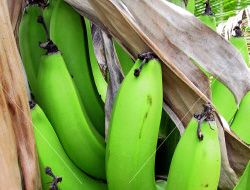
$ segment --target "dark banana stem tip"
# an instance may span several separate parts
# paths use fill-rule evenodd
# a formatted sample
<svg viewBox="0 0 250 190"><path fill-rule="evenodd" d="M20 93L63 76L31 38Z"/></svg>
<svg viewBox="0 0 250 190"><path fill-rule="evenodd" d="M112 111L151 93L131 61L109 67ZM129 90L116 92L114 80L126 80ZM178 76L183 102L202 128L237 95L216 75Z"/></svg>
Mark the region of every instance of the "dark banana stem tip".
<svg viewBox="0 0 250 190"><path fill-rule="evenodd" d="M139 67L134 70L134 76L137 77L139 76L142 69L145 64L152 59L154 59L158 57L152 52L145 52L147 53L142 53L138 55L138 59L141 60L142 60L142 62Z"/></svg>
<svg viewBox="0 0 250 190"><path fill-rule="evenodd" d="M31 110L36 106L36 103L32 100L30 101L29 102L29 106Z"/></svg>

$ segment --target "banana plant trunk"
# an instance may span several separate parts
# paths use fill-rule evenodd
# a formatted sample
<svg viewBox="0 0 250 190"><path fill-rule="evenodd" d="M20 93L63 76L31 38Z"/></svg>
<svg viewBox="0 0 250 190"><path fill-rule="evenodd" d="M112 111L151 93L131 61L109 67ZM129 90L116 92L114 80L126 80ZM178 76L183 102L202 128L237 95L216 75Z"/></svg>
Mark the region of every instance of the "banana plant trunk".
<svg viewBox="0 0 250 190"><path fill-rule="evenodd" d="M30 190L41 189L41 185L39 172L38 159L36 151L32 124L29 109L25 79L20 57L17 46L14 33L20 13L21 7L23 3L22 0L1 0L0 3L0 156L0 166L1 170L0 181L0 189L18 190L21 189Z"/></svg>

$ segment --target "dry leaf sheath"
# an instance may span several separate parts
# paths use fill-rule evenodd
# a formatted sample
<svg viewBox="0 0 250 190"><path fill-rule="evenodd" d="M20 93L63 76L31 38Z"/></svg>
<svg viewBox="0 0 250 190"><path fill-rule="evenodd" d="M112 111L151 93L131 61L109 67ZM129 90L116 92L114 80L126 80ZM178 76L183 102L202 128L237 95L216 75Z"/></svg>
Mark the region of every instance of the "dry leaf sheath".
<svg viewBox="0 0 250 190"><path fill-rule="evenodd" d="M6 122L0 127L6 128L6 134L1 140L5 139L5 141L1 143L2 148L1 151L8 147L9 154L12 154L12 157L8 157L8 153L4 154L1 154L1 159L5 159L10 163L6 165L9 169L11 173L10 177L7 172L5 175L2 169L1 172L1 177L5 178L5 181L11 180L11 183L0 189L21 189L20 176L22 179L22 187L27 190L39 189L41 188L38 163L35 147L35 142L33 133L33 129L30 117L27 94L24 81L24 74L19 53L18 51L11 24L6 0L0 2L0 41L1 49L0 47L1 55L0 68L1 76L1 89L0 93L2 98L1 110L8 113L5 117L1 119L1 122ZM15 142L11 141L13 140L10 131L13 131L15 135ZM16 146L10 147L16 142ZM18 155L18 162L17 160L16 152ZM0 182L1 186L5 184ZM15 168L19 166L19 169Z"/></svg>

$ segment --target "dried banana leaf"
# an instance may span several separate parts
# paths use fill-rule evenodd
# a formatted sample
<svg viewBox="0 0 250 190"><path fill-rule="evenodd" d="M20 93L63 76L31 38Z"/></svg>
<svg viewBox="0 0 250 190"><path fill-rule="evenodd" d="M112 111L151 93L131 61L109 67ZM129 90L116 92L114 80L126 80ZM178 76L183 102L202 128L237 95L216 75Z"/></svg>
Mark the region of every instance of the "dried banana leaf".
<svg viewBox="0 0 250 190"><path fill-rule="evenodd" d="M0 107L2 109L6 108L9 116L4 117L5 121L9 117L10 119L7 126L9 130L13 130L15 135L16 148L10 149L7 151L11 152L15 151L18 155L18 162L14 156L9 161L12 165L7 165L11 170L15 165L19 165L20 174L13 170L12 177L9 177L7 172L6 175L1 171L1 177L12 181L13 185L19 184L19 187L11 188L13 186L7 186L0 189L21 189L20 175L22 180L22 187L27 190L41 189L38 161L35 146L35 142L28 103L28 102L24 79L24 74L19 53L17 47L13 32L12 26L10 20L8 9L7 0L0 1L0 47L1 55L0 69L1 73L0 77L2 98L3 97L6 103ZM1 143L2 146L9 147L8 140ZM2 154L1 157L6 155ZM5 183L1 183L2 186Z"/></svg>
<svg viewBox="0 0 250 190"><path fill-rule="evenodd" d="M107 139L108 132L110 119L111 117L112 108L115 97L121 83L124 77L119 61L115 52L114 45L113 46L112 36L108 34L97 26L93 24L92 27L93 43L96 56L98 63L102 68L107 67L108 82L107 94L105 104L105 139Z"/></svg>

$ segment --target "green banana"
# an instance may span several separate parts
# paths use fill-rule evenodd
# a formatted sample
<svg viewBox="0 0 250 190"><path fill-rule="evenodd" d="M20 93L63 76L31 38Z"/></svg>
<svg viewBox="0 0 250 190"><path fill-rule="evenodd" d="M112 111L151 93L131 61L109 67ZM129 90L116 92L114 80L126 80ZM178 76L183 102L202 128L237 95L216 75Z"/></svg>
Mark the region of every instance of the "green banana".
<svg viewBox="0 0 250 190"><path fill-rule="evenodd" d="M212 130L207 122L202 122L202 127L204 138L201 142L197 137L197 129L198 123L196 119L192 119L180 140L175 151L171 164L166 187L167 190L203 190L213 190L217 189L218 184L220 176L220 168L221 160L220 147L218 137L218 130L215 123L211 125L215 125Z"/></svg>
<svg viewBox="0 0 250 190"><path fill-rule="evenodd" d="M133 66L134 64L134 62L130 56L121 46L116 40L114 43L114 44L116 52L117 55L122 68L123 72L125 76L127 75Z"/></svg>
<svg viewBox="0 0 250 190"><path fill-rule="evenodd" d="M106 155L106 169L108 188L110 190L127 190L154 189L156 188L154 172L155 154L161 116L163 95L162 86L161 64L155 58L146 63L141 71L140 75L137 77L134 76L134 70L139 67L141 61L136 61L134 66L123 81L116 97L112 112L111 121L107 142Z"/></svg>
<svg viewBox="0 0 250 190"><path fill-rule="evenodd" d="M91 66L88 60L87 40L84 29L83 25L83 21L78 13L70 6L62 0L57 0L54 6L53 11L50 22L50 33L52 41L56 43L62 53L64 59L70 74L79 92L80 97L82 102L91 121L96 128L100 134L104 135L105 122L104 105L96 88L91 69Z"/></svg>
<svg viewBox="0 0 250 190"><path fill-rule="evenodd" d="M250 144L250 129L249 125L250 119L250 108L249 110L250 102L250 92L248 92L243 98L241 101L238 112L236 114L232 124L230 128L236 135L242 139L245 143Z"/></svg>
<svg viewBox="0 0 250 190"><path fill-rule="evenodd" d="M55 6L57 0L48 0L47 5L43 12L43 16L47 27L50 28L50 22L54 6Z"/></svg>
<svg viewBox="0 0 250 190"><path fill-rule="evenodd" d="M249 160L247 167L246 167L244 172L242 176L241 176L239 181L233 190L249 190L250 184L250 162Z"/></svg>
<svg viewBox="0 0 250 190"><path fill-rule="evenodd" d="M235 101L235 99L233 95L229 89L222 83L219 81L215 79L214 79L211 84L212 97L212 101L218 111L225 119L230 124L234 116L237 111L238 107Z"/></svg>
<svg viewBox="0 0 250 190"><path fill-rule="evenodd" d="M60 52L56 51L56 47L52 46L48 51L47 55L43 55L40 65L37 82L38 82L39 90L38 102L44 111L55 130L67 154L74 163L80 168L90 175L101 179L105 179L105 144L104 140L92 125L81 103L80 99L71 77L67 69L63 58Z"/></svg>
<svg viewBox="0 0 250 190"><path fill-rule="evenodd" d="M96 86L97 89L100 95L103 102L105 102L106 99L107 87L108 86L101 71L98 63L96 58L93 46L92 34L91 31L91 24L89 20L85 18L86 30L87 30L88 46L89 56L91 64L91 67L94 79Z"/></svg>
<svg viewBox="0 0 250 190"><path fill-rule="evenodd" d="M76 167L68 157L64 151L60 143L58 138L51 125L41 108L36 104L35 107L31 110L32 120L36 142L36 146L38 153L43 189L47 190L51 184L47 183L52 181L51 177L45 174L45 168L48 166L52 168L54 174L62 177L62 182L58 184L59 190L67 190L71 189L78 190L88 189L95 190L102 190L106 189L106 184L94 180L88 176Z"/></svg>
<svg viewBox="0 0 250 190"><path fill-rule="evenodd" d="M27 76L32 94L36 97L37 95L37 80L36 78L38 71L40 59L40 57L46 52L39 47L39 42L42 42L46 40L46 34L41 25L37 21L38 16L42 15L42 8L37 4L31 4L26 7L24 12L22 16L19 28L19 43L20 51L22 59Z"/></svg>
<svg viewBox="0 0 250 190"><path fill-rule="evenodd" d="M229 40L230 43L240 52L244 59L248 67L250 67L249 55L248 50L247 42L245 38L246 37L231 37Z"/></svg>

